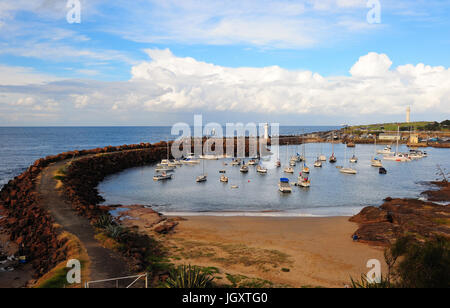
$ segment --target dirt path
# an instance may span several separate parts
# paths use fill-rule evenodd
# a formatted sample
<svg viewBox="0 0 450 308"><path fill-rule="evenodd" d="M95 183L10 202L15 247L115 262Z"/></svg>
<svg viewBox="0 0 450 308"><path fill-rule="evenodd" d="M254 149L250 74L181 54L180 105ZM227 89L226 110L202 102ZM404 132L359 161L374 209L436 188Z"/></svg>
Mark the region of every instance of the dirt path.
<svg viewBox="0 0 450 308"><path fill-rule="evenodd" d="M42 171L40 180L37 184L37 189L40 194L41 202L42 206L50 212L57 223L61 225L65 230L77 236L84 245L91 261L90 274L89 280L99 280L124 276L130 274L125 260L118 256L108 249L102 247L98 241L94 237L94 229L86 218L78 216L72 209L70 204L62 197L61 192L56 189L57 182L54 178L55 172L67 162L63 161L51 165Z"/></svg>

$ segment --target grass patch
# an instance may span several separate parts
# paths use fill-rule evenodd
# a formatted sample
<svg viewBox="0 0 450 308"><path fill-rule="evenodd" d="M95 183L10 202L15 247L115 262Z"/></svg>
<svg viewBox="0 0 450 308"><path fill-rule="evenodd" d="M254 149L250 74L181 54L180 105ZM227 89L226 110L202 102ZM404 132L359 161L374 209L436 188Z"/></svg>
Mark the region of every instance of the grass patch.
<svg viewBox="0 0 450 308"><path fill-rule="evenodd" d="M81 277L83 281L87 281L89 278L89 267L90 261L86 250L82 244L76 236L67 232L63 232L59 237L59 241L60 240L66 239L67 241L62 249L66 251L67 255L67 260L74 259L80 260L81 265ZM82 285L69 285L66 278L67 272L71 269L66 267L67 261L64 261L59 264L53 269L47 273L42 277L38 280L34 287L37 288L78 288Z"/></svg>
<svg viewBox="0 0 450 308"><path fill-rule="evenodd" d="M441 225L446 225L446 226L450 225L450 219L448 218L436 218L432 220L434 221L432 222L436 222L434 223Z"/></svg>

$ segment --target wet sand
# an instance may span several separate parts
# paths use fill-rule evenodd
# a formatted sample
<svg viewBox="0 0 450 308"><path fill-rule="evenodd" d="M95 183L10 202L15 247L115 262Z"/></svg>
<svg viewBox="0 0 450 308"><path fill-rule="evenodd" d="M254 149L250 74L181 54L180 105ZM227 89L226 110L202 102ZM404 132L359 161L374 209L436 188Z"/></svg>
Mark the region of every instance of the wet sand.
<svg viewBox="0 0 450 308"><path fill-rule="evenodd" d="M227 273L266 280L280 286L302 287L307 286L344 287L350 283L350 277L359 278L362 273L367 273L366 263L370 259L378 259L383 263L383 249L352 241L351 236L357 228L357 224L349 222L347 217L315 218L236 217L218 217L199 216L184 218L171 234L165 236L164 240L171 250L171 254L176 257L175 263L184 264L189 263L207 267L217 267L225 279Z"/></svg>

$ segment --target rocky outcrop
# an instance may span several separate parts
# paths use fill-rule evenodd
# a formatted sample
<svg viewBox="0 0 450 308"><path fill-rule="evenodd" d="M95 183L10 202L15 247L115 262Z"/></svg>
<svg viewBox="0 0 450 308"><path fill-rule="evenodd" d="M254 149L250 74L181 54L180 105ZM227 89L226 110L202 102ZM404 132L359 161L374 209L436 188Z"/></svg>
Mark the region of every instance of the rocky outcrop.
<svg viewBox="0 0 450 308"><path fill-rule="evenodd" d="M417 240L421 240L433 237L439 235L450 237L450 208L446 205L437 204L432 202L413 199L397 199L387 198L384 204L378 208L376 207L366 207L358 214L349 219L351 221L359 224L359 228L354 235L357 235L360 241L378 245L387 245L393 242L400 237L406 235L411 235L415 236ZM448 183L440 182L443 191L448 189ZM442 193L439 198L442 199Z"/></svg>

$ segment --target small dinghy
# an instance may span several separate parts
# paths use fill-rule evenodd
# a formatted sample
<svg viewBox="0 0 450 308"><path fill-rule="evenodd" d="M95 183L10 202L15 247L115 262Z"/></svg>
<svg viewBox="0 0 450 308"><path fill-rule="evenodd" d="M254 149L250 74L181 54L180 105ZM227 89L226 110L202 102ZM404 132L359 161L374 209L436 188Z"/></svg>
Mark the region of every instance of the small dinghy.
<svg viewBox="0 0 450 308"><path fill-rule="evenodd" d="M383 167L379 168L379 174L387 174L387 170Z"/></svg>
<svg viewBox="0 0 450 308"><path fill-rule="evenodd" d="M223 174L222 174L220 178L220 182L224 183L228 183L229 180L228 177Z"/></svg>

